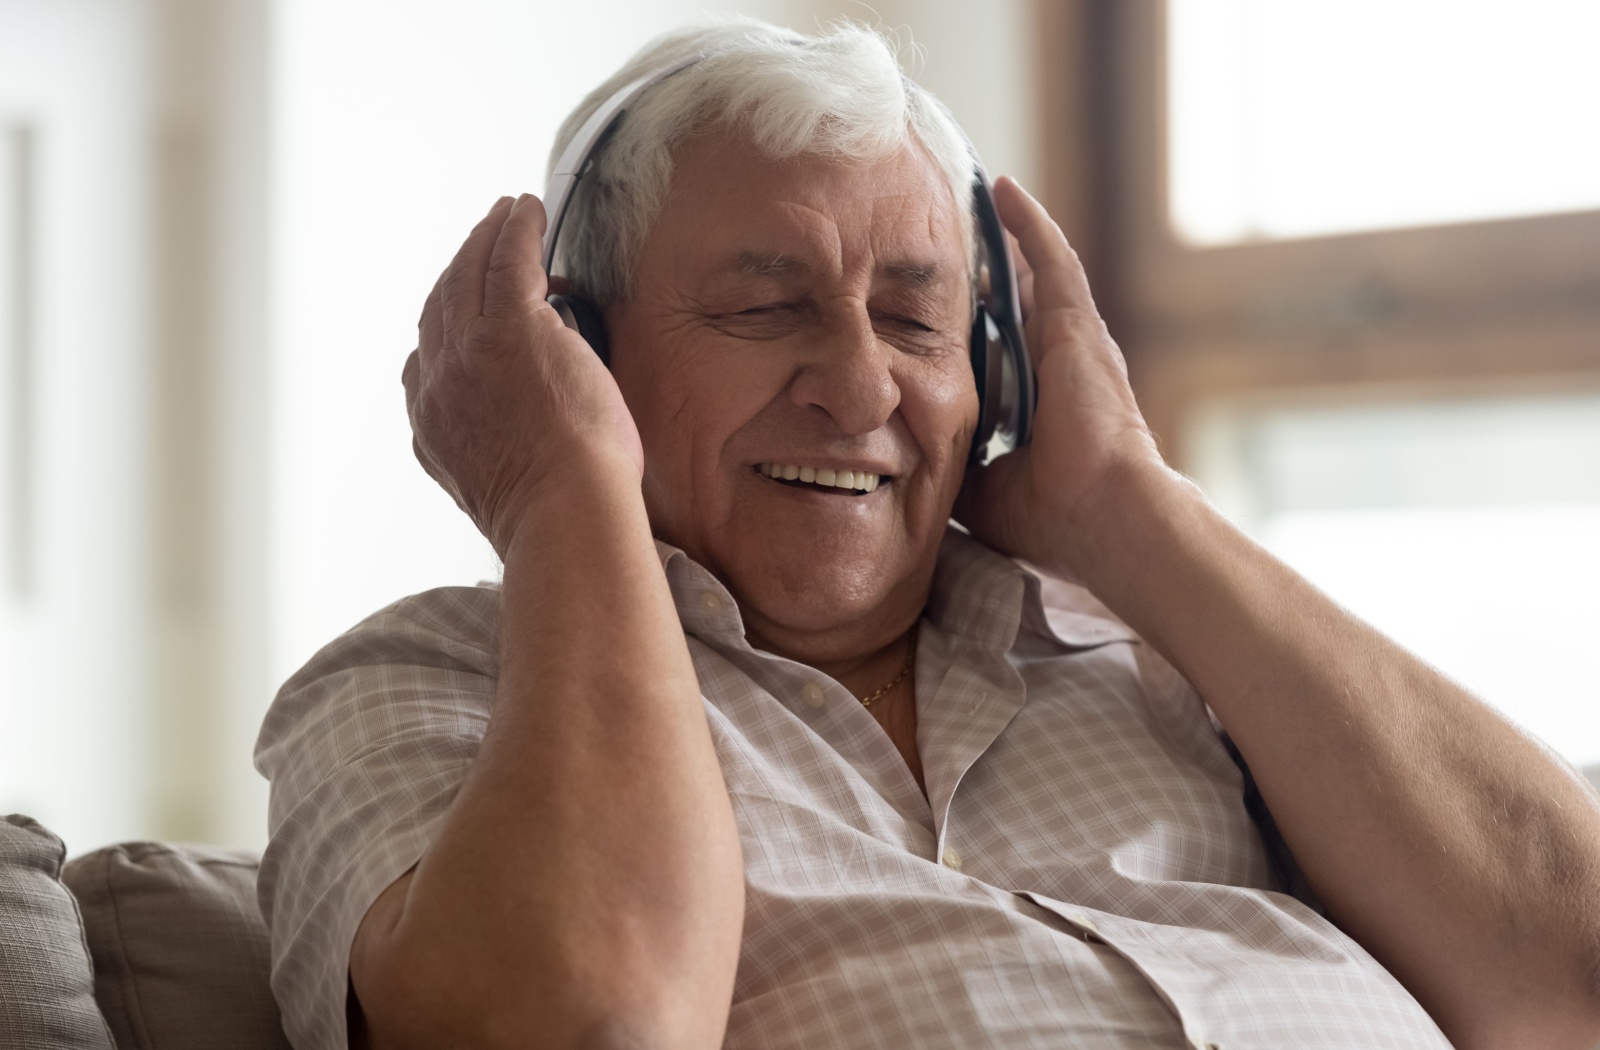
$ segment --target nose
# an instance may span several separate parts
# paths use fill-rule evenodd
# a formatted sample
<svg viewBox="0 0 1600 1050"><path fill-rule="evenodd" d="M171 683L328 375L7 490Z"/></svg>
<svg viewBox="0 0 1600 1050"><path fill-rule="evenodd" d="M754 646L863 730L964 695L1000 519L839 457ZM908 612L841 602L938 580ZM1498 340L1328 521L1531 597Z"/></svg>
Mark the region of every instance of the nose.
<svg viewBox="0 0 1600 1050"><path fill-rule="evenodd" d="M896 350L876 334L864 303L831 311L828 321L814 332L813 342L790 384L790 397L803 409L824 412L845 435L862 435L883 427L900 403L900 390L892 371Z"/></svg>

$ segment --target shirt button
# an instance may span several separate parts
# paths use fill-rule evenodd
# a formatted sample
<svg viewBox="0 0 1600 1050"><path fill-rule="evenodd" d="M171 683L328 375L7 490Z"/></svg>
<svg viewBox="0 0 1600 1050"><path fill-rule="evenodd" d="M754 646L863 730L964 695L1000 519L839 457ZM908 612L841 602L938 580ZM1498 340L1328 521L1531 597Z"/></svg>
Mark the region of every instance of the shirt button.
<svg viewBox="0 0 1600 1050"><path fill-rule="evenodd" d="M803 687L802 694L805 701L811 708L819 708L823 706L826 700L823 689L815 682L810 682Z"/></svg>
<svg viewBox="0 0 1600 1050"><path fill-rule="evenodd" d="M699 599L700 605L705 612L712 614L723 612L723 600L715 591L707 590L701 592Z"/></svg>
<svg viewBox="0 0 1600 1050"><path fill-rule="evenodd" d="M1072 915L1073 921L1081 928L1091 933L1098 933L1097 926L1084 914L1079 912Z"/></svg>
<svg viewBox="0 0 1600 1050"><path fill-rule="evenodd" d="M962 870L963 862L961 856L955 848L951 847L946 847L942 855L943 864L953 870L958 871Z"/></svg>

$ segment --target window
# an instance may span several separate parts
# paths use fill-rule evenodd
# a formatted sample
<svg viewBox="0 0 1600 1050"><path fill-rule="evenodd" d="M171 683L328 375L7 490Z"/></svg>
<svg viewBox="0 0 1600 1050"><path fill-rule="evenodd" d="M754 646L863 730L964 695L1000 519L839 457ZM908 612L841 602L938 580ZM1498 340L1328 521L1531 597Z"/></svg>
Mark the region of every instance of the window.
<svg viewBox="0 0 1600 1050"><path fill-rule="evenodd" d="M1600 136L1587 132L1600 91L1600 64L1593 62L1593 43L1600 38L1600 7L1578 0L1527 0L1509 17L1506 5L1454 0L1346 0L1338 4L1300 0L1175 0L1170 4L1166 47L1170 209L1179 236L1199 246L1584 210L1600 207Z"/></svg>
<svg viewBox="0 0 1600 1050"><path fill-rule="evenodd" d="M1094 195L1104 213L1090 264L1098 295L1127 354L1139 397L1168 454L1245 527L1340 600L1485 696L1580 764L1600 763L1600 706L1584 665L1598 624L1585 605L1600 576L1588 542L1600 518L1600 209L1600 146L1588 127L1600 74L1585 52L1600 26L1600 8L1548 0L1522 5L1364 0L1150 0L1090 6L1103 52L1094 84L1103 94L1092 147L1104 153Z"/></svg>
<svg viewBox="0 0 1600 1050"><path fill-rule="evenodd" d="M1405 398L1373 403L1294 401L1284 396L1209 405L1192 421L1191 471L1221 508L1330 595L1478 693L1582 766L1600 766L1600 710L1592 675L1593 640L1600 636L1600 544L1600 387L1582 392L1422 401Z"/></svg>
<svg viewBox="0 0 1600 1050"><path fill-rule="evenodd" d="M148 595L141 567L149 505L143 487L149 421L138 395L148 380L144 260L148 246L138 215L147 189L137 131L148 114L138 42L144 14L130 4L57 3L0 5L0 682L0 812L28 812L81 848L148 827L146 741L149 655L162 638L139 613Z"/></svg>

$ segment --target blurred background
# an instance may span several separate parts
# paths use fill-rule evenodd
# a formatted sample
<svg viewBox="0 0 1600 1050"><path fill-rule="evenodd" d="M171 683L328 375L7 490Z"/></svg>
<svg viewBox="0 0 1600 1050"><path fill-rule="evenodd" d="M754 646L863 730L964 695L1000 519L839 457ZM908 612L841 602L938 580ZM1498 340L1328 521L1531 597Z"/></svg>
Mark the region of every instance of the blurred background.
<svg viewBox="0 0 1600 1050"><path fill-rule="evenodd" d="M561 115L649 37L704 11L741 11L806 30L844 15L895 29L915 75L948 102L994 171L1013 173L1045 200L1078 247L1166 454L1245 528L1349 606L1458 678L1579 766L1600 769L1600 610L1600 265L1599 6L1583 0L880 0L871 6L832 0L451 0L0 0L0 811L28 811L62 834L75 852L138 836L262 845L266 790L249 763L254 733L278 683L336 633L403 593L496 576L493 553L412 460L398 377L424 294L468 228L498 194L541 189L545 157Z"/></svg>

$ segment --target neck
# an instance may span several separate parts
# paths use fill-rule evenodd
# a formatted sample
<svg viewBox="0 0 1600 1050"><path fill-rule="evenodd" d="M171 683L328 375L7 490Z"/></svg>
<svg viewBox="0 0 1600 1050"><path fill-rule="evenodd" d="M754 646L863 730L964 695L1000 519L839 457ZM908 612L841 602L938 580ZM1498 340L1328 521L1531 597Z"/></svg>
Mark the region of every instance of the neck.
<svg viewBox="0 0 1600 1050"><path fill-rule="evenodd" d="M859 697L870 694L895 677L904 666L916 625L915 617L879 644L868 650L830 659L816 659L788 650L752 629L747 629L746 637L752 647L804 663L833 678Z"/></svg>

